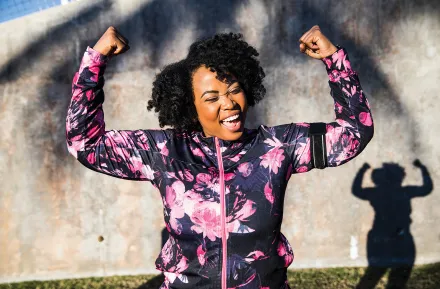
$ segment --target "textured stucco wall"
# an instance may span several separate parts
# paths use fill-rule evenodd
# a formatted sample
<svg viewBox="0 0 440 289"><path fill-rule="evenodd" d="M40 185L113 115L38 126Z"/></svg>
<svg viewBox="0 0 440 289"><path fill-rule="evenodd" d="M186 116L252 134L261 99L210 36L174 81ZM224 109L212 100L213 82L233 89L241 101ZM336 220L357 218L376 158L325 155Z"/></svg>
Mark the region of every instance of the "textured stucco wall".
<svg viewBox="0 0 440 289"><path fill-rule="evenodd" d="M163 65L183 58L187 48L197 37L221 31L238 31L261 52L260 60L266 72L267 98L250 112L248 127L304 121L333 121L333 105L323 64L299 53L297 39L314 24L318 24L331 41L346 48L372 106L376 129L374 139L358 158L337 169L316 170L292 177L287 192L283 230L295 250L296 257L291 267L366 266L367 233L371 228L375 212L370 204L355 197L351 190L354 177L365 161L374 169L386 162L397 163L407 171L403 186L423 184L420 171L411 164L417 157L425 164L434 182L434 190L427 196L411 200L411 231L416 247L416 264L440 261L440 192L437 186L440 175L440 137L438 133L440 102L438 86L440 79L440 6L438 0L346 1L232 1L161 0L151 1L100 0L73 3L0 24L2 43L0 57L0 283L33 279L50 279L127 274L155 273L154 261L160 250L163 221L160 196L149 183L120 180L88 170L68 154L65 143L65 120L72 78L87 45L92 46L109 25L114 25L130 40L131 51L111 61L106 73L106 100L104 104L107 129L158 128L154 114L146 110L153 78ZM373 188L370 168L362 184ZM104 242L98 242L98 236L104 236Z"/></svg>

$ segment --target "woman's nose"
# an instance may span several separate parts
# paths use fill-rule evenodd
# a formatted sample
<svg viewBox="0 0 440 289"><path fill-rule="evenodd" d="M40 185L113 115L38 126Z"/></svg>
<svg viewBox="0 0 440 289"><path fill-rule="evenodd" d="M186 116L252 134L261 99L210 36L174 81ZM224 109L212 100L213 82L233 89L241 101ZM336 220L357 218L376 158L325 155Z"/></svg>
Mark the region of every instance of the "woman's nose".
<svg viewBox="0 0 440 289"><path fill-rule="evenodd" d="M230 94L227 94L222 96L222 109L233 109L235 106L235 102Z"/></svg>

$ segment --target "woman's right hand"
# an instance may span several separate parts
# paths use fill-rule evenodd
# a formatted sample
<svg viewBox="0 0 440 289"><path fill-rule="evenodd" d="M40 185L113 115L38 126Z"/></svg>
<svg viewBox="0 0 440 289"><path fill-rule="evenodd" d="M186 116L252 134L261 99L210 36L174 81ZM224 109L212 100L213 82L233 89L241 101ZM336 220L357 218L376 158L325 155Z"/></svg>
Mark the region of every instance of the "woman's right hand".
<svg viewBox="0 0 440 289"><path fill-rule="evenodd" d="M96 51L104 55L109 56L118 55L123 53L130 49L129 44L128 46L129 41L123 36L112 26L110 26L97 42L93 48Z"/></svg>

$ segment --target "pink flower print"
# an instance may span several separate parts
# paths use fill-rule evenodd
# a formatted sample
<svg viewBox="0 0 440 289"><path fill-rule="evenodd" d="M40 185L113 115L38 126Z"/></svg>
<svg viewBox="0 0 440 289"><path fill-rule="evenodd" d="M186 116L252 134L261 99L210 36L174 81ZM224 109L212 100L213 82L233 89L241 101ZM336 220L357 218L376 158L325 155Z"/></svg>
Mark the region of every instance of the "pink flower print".
<svg viewBox="0 0 440 289"><path fill-rule="evenodd" d="M170 237L162 248L159 260L157 260L156 265L157 268L162 271L166 271L174 273L180 273L188 268L188 259L182 254L182 250L179 244L176 243L174 239Z"/></svg>
<svg viewBox="0 0 440 289"><path fill-rule="evenodd" d="M94 96L94 92L93 90L90 90L86 91L86 96L88 101L91 101Z"/></svg>
<svg viewBox="0 0 440 289"><path fill-rule="evenodd" d="M217 175L213 176L209 174L205 173L199 173L196 177L196 184L194 185L194 189L199 192L203 196L205 200L214 201L219 203L220 201L220 187L218 177Z"/></svg>
<svg viewBox="0 0 440 289"><path fill-rule="evenodd" d="M153 180L154 178L154 169L153 171L149 165L144 165L141 170L144 176L149 180Z"/></svg>
<svg viewBox="0 0 440 289"><path fill-rule="evenodd" d="M329 150L330 149L334 146L333 145L337 143L339 139L339 137L343 130L343 128L339 126L335 127L329 124L327 124L326 129L326 146Z"/></svg>
<svg viewBox="0 0 440 289"><path fill-rule="evenodd" d="M359 115L359 119L362 124L366 126L371 126L373 124L370 113L366 112L361 112Z"/></svg>
<svg viewBox="0 0 440 289"><path fill-rule="evenodd" d="M297 142L297 147L295 151L295 156L299 164L306 164L310 162L311 160L310 141L308 139L306 143L302 142Z"/></svg>
<svg viewBox="0 0 440 289"><path fill-rule="evenodd" d="M178 171L178 173L181 179L186 181L188 182L192 182L194 179L194 177L189 169L184 169L184 171Z"/></svg>
<svg viewBox="0 0 440 289"><path fill-rule="evenodd" d="M335 160L338 164L339 164L347 159L349 159L355 155L357 151L359 146L359 142L358 139L354 138L353 136L345 134L341 136L340 145L341 143L342 150L337 156Z"/></svg>
<svg viewBox="0 0 440 289"><path fill-rule="evenodd" d="M193 155L197 156L203 159L203 160L205 159L205 155L201 149L199 148L192 148L191 146L191 150L193 154Z"/></svg>
<svg viewBox="0 0 440 289"><path fill-rule="evenodd" d="M233 162L238 162L242 156L241 154L238 154L233 157L228 159Z"/></svg>
<svg viewBox="0 0 440 289"><path fill-rule="evenodd" d="M156 144L158 145L156 146L160 149L160 153L166 156L168 156L169 152L169 151L166 145L166 141L165 141L161 143Z"/></svg>
<svg viewBox="0 0 440 289"><path fill-rule="evenodd" d="M340 80L340 78L342 78L348 81L349 79L350 73L353 73L350 71L345 71L333 70L328 74L330 81L335 82L341 81ZM344 86L343 90L346 91Z"/></svg>
<svg viewBox="0 0 440 289"><path fill-rule="evenodd" d="M284 262L285 262L284 266L287 267L292 263L294 256L293 257L293 252L290 245L287 240L283 235L280 236L282 236L280 241L278 244L277 252L279 256L284 258Z"/></svg>
<svg viewBox="0 0 440 289"><path fill-rule="evenodd" d="M227 224L228 232L233 233L241 233L239 234L255 232L255 230L242 223L248 222L247 218L255 213L256 209L255 202L246 199L245 195L241 191L236 191L234 195L236 196L233 207L226 220Z"/></svg>
<svg viewBox="0 0 440 289"><path fill-rule="evenodd" d="M215 207L211 205L215 203L209 203L205 202L200 206L196 208L191 216L191 221L195 224L190 228L194 231L199 234L203 233L203 237L206 237L212 241L215 241L216 237L220 237L221 229L219 225L220 223L220 215L216 211Z"/></svg>
<svg viewBox="0 0 440 289"><path fill-rule="evenodd" d="M149 150L148 139L145 133L141 130L137 130L136 132L135 130L135 136L136 136L138 141L138 145L142 147L142 149Z"/></svg>
<svg viewBox="0 0 440 289"><path fill-rule="evenodd" d="M94 164L95 162L95 152L92 152L87 155L87 160L90 164Z"/></svg>
<svg viewBox="0 0 440 289"><path fill-rule="evenodd" d="M340 71L340 77L347 81L351 80L349 78L349 76L354 72L350 71Z"/></svg>
<svg viewBox="0 0 440 289"><path fill-rule="evenodd" d="M142 159L138 154L138 156L134 155L127 160L129 160L128 165L131 171L134 172L138 171L142 171L142 170L144 166Z"/></svg>
<svg viewBox="0 0 440 289"><path fill-rule="evenodd" d="M341 67L342 63L346 64L345 60L346 56L343 50L341 48L340 50L333 54L332 57L332 62L335 63L336 63L336 67L339 69L341 69Z"/></svg>
<svg viewBox="0 0 440 289"><path fill-rule="evenodd" d="M335 70L332 71L328 74L330 81L334 82L338 82L341 76L340 75L339 71Z"/></svg>
<svg viewBox="0 0 440 289"><path fill-rule="evenodd" d="M344 57L343 62L344 66L346 70L350 71L352 70L350 62L347 58L348 57Z"/></svg>
<svg viewBox="0 0 440 289"><path fill-rule="evenodd" d="M274 203L274 196L272 192L272 188L270 186L269 182L267 183L266 184L264 188L264 193L267 200L272 204Z"/></svg>
<svg viewBox="0 0 440 289"><path fill-rule="evenodd" d="M353 127L350 123L343 119L338 119L340 118L336 119L336 121L339 125L343 127L347 127L351 128Z"/></svg>
<svg viewBox="0 0 440 289"><path fill-rule="evenodd" d="M234 218L239 220L242 221L247 221L247 218L255 213L256 209L255 202L254 202L250 200L245 200L245 202L238 211L236 210L238 202L239 202L238 198L235 200L234 207L233 211L235 211L234 216Z"/></svg>
<svg viewBox="0 0 440 289"><path fill-rule="evenodd" d="M227 223L227 238L229 238L229 233L235 233L242 234L251 233L255 231L255 230L244 224L241 221L237 220L233 220Z"/></svg>
<svg viewBox="0 0 440 289"><path fill-rule="evenodd" d="M323 60L327 68L330 68L332 64L332 61L328 58L324 58Z"/></svg>
<svg viewBox="0 0 440 289"><path fill-rule="evenodd" d="M308 171L308 170L307 166L301 166L297 168L296 167L296 172L299 173L303 173Z"/></svg>
<svg viewBox="0 0 440 289"><path fill-rule="evenodd" d="M243 176L244 177L248 177L251 173L253 169L253 167L252 163L246 162L247 163L243 163L238 166L238 170Z"/></svg>
<svg viewBox="0 0 440 289"><path fill-rule="evenodd" d="M335 102L335 106L336 110L338 113L342 113L343 107L337 102Z"/></svg>
<svg viewBox="0 0 440 289"><path fill-rule="evenodd" d="M204 198L198 193L193 190L189 190L185 192L185 198L187 198L189 200L196 202L203 202L204 200Z"/></svg>
<svg viewBox="0 0 440 289"><path fill-rule="evenodd" d="M269 258L269 256L266 256L263 251L255 250L257 251L253 251L246 256L245 260L249 262L252 262L258 260L263 260Z"/></svg>
<svg viewBox="0 0 440 289"><path fill-rule="evenodd" d="M170 217L169 221L172 229L178 234L180 234L182 230L182 226L178 219L184 217L185 212L183 206L183 201L185 188L183 183L180 181L176 181L170 186L166 186L165 201L165 205L170 211L169 213Z"/></svg>
<svg viewBox="0 0 440 289"><path fill-rule="evenodd" d="M177 179L175 172L166 171L163 175L167 178L170 179Z"/></svg>
<svg viewBox="0 0 440 289"><path fill-rule="evenodd" d="M273 137L274 138L269 138L264 141L264 143L268 144L269 146L276 147L281 147L282 145L282 143L277 138Z"/></svg>
<svg viewBox="0 0 440 289"><path fill-rule="evenodd" d="M225 181L229 181L233 179L235 176L235 174L233 173L225 173L224 176Z"/></svg>
<svg viewBox="0 0 440 289"><path fill-rule="evenodd" d="M355 95L357 91L357 87L354 85L352 86L351 87L351 95Z"/></svg>
<svg viewBox="0 0 440 289"><path fill-rule="evenodd" d="M338 131L339 133L339 134L334 136L336 136L336 142L338 141L337 138L341 134L347 129L344 128L348 128L350 129L349 131L353 132L359 139L360 137L360 132L357 130L352 131L353 126L352 124L345 120L337 118L336 121L342 128L335 127L335 131ZM328 126L330 125L327 125L327 133L328 131Z"/></svg>
<svg viewBox="0 0 440 289"><path fill-rule="evenodd" d="M359 143L358 139L348 135L344 135L343 134L341 143L342 143L344 153L346 156L346 157L350 158L355 155L359 146Z"/></svg>
<svg viewBox="0 0 440 289"><path fill-rule="evenodd" d="M197 249L197 254L199 262L202 266L204 265L206 260L205 261L205 256L206 252L203 248L203 245L199 245Z"/></svg>
<svg viewBox="0 0 440 289"><path fill-rule="evenodd" d="M259 157L263 160L260 163L260 165L266 168L269 168L269 171L271 171L276 174L278 173L278 170L281 166L282 162L285 158L283 150L276 147L267 152L267 153Z"/></svg>

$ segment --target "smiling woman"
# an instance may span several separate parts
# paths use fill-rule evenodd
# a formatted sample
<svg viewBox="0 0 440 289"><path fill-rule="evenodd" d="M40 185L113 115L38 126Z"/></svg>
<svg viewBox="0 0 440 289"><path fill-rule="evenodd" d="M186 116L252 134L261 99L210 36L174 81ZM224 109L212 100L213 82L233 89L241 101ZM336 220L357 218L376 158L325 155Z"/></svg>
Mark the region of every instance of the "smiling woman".
<svg viewBox="0 0 440 289"><path fill-rule="evenodd" d="M202 131L204 137L216 136L224 140L237 140L242 134L244 129L247 107L252 106L261 100L265 94L265 89L262 83L264 73L257 60L258 52L251 46L241 39L241 35L231 33L227 34L218 34L213 37L197 41L191 45L187 57L179 63L167 66L154 80L152 98L149 102L148 109L154 108L159 116L159 122L162 127L166 125L179 129L185 129L193 131ZM238 115L237 120L225 119L234 115Z"/></svg>
<svg viewBox="0 0 440 289"><path fill-rule="evenodd" d="M219 81L216 73L203 66L194 71L193 78L194 104L196 108L198 119L203 129L204 134L207 138L216 135L225 140L235 140L239 138L243 132L245 119L247 108L247 102L245 94L238 81L234 77L230 83Z"/></svg>
<svg viewBox="0 0 440 289"><path fill-rule="evenodd" d="M321 60L327 72L335 109L335 122L315 126L309 123L291 123L270 127L263 125L254 129L244 128L247 109L261 100L266 92L262 83L264 73L257 60L258 52L237 34L220 34L193 43L185 59L167 66L156 76L148 109L157 112L160 125L172 128L159 130L106 130L102 105L104 100L103 75L110 56L122 54L129 49L128 40L111 26L93 48L88 47L73 81L72 97L66 120L66 137L69 152L89 169L122 179L149 181L160 191L164 208L164 218L169 237L156 260L156 267L165 274L165 281L160 288L200 288L283 289L290 288L287 281L287 268L293 261L294 255L289 242L280 231L283 214L284 194L291 174L311 171L315 166L316 147L320 147L324 165L331 167L342 165L361 153L373 136L373 123L367 98L362 89L356 72L352 70L347 52L344 48L334 46L321 32L318 26L314 26L300 38L299 50L313 58ZM323 143L316 142L315 133L321 133Z"/></svg>

